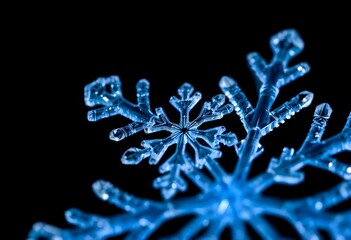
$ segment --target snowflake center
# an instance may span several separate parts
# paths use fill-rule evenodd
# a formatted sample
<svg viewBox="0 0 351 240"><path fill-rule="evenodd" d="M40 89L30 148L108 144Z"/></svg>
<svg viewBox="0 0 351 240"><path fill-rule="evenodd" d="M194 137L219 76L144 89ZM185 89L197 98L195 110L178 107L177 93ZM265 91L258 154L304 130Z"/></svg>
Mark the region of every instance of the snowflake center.
<svg viewBox="0 0 351 240"><path fill-rule="evenodd" d="M188 128L184 127L179 130L184 134L188 132L190 130Z"/></svg>

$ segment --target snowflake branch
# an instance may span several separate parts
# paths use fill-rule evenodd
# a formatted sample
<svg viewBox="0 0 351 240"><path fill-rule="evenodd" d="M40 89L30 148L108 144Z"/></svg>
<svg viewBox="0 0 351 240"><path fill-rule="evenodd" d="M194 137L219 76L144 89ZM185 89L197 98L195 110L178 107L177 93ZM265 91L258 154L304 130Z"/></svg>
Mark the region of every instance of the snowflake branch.
<svg viewBox="0 0 351 240"><path fill-rule="evenodd" d="M146 79L139 80L136 87L137 89L138 104L136 105L126 100L122 95L121 85L122 84L118 76L111 76L107 78L100 78L85 86L84 91L84 99L87 106L92 107L99 105L104 105L105 107L89 111L88 116L88 121L96 121L116 115L121 115L132 120L134 122L125 127L112 130L110 134L110 139L112 140L119 141L126 137L142 130L145 123L147 123L155 115L150 111L149 100L149 83Z"/></svg>
<svg viewBox="0 0 351 240"><path fill-rule="evenodd" d="M325 211L328 208L335 206L341 202L345 201L351 197L351 181L345 181L347 182L342 182L330 189L324 192L314 195L316 196L307 197L297 201L291 201L287 202L285 208L289 210L290 214L288 219L290 222L304 238L309 239L313 237L319 237L316 239L321 239L317 230L321 229L325 231L333 238L338 239L337 237L342 237L343 240L345 236L351 236L351 224L350 219L351 215L351 211L347 211L342 213L329 213Z"/></svg>
<svg viewBox="0 0 351 240"><path fill-rule="evenodd" d="M351 180L351 165L339 161L331 156L344 151L350 151L351 147L351 113L341 133L335 135L323 141L321 139L326 127L327 121L330 117L332 110L328 104L321 104L316 107L312 124L308 134L303 144L298 152L294 156L294 149L284 148L279 159L275 158L272 158L266 173L260 175L251 180L249 185L258 192L262 191L273 184L275 182L289 184L297 184L304 180L304 174L298 171L308 164L309 165L326 170L346 180Z"/></svg>
<svg viewBox="0 0 351 240"><path fill-rule="evenodd" d="M220 87L233 103L236 111L248 132L243 145L240 151L238 163L233 176L233 182L241 181L245 180L251 168L251 164L256 154L260 138L266 133L270 131L277 122L276 118L270 126L271 108L278 94L281 87L302 76L309 71L309 66L305 63L300 64L292 68L287 68L287 64L291 59L302 51L304 43L295 30L290 29L278 33L271 38L270 42L274 55L270 64L266 65L264 60L256 53L248 54L247 59L252 71L254 75L262 84L259 90L259 97L256 107L252 113L252 107L234 80L230 79L226 77L221 79ZM273 116L276 116L279 111L284 109L278 121L284 120L284 117L289 118L293 112L297 111L310 103L312 96L308 93L303 93L287 104L280 108L275 113L273 110ZM290 103L297 107L291 109ZM267 126L269 126L266 131L261 131Z"/></svg>

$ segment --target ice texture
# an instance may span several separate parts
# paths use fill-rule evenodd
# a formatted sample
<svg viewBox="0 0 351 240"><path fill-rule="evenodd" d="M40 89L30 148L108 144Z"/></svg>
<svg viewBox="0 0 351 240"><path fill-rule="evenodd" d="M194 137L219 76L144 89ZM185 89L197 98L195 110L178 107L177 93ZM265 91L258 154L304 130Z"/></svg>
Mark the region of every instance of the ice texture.
<svg viewBox="0 0 351 240"><path fill-rule="evenodd" d="M278 227L268 220L266 216L272 216L288 222L301 239L323 239L321 232L325 233L332 239L344 240L351 239L351 210L336 212L329 210L351 198L351 164L337 159L339 153L351 151L351 112L347 118L341 131L325 139L322 137L333 110L328 103L320 103L315 109L310 128L299 149L284 147L279 157L272 156L266 170L254 176L248 177L254 161L259 160L265 146L261 145L260 140L304 108L309 106L313 99L313 93L304 90L277 108L271 109L281 88L309 72L310 68L307 62L288 67L289 61L303 50L304 42L295 29L286 29L270 37L270 45L274 55L269 63L256 52L247 55L248 64L257 83L258 99L255 105L251 104L233 77L223 76L219 82L219 87L223 94L217 94L211 100L204 103L198 117L190 120L189 113L201 99L201 93L195 92L191 84L185 83L178 88L178 97L172 96L169 102L179 113L179 123L171 123L162 107L151 110L149 99L149 82L143 78L137 84L137 105L123 98L119 76L97 79L85 87L85 102L88 107L103 106L88 112L88 121L96 121L116 115L120 115L132 121L129 125L112 130L110 134L110 140L119 141L136 133L142 131L146 134L162 131L169 132L169 136L161 139L149 139L141 142L142 148L131 147L121 157L122 164L137 164L147 158L150 164L160 164L159 170L162 175L154 180L153 187L161 190L162 201L140 198L125 191L102 179L98 179L91 187L98 198L124 210L123 213L111 216L104 216L84 212L78 209L68 209L65 213L66 220L75 227L67 229L62 229L46 223L35 223L28 235L28 240L43 239L93 240L104 239L123 235L125 239L148 239L167 221L186 216L193 217L176 231L164 237L166 239L219 239L225 229L230 229L231 239L250 239L247 224L263 239L285 239ZM298 185L306 179L302 168L306 166L322 169L340 178L340 182L328 189L296 199L285 199L264 195L264 191L275 184ZM227 131L223 125L208 129L199 128L204 122L218 120L234 111L240 119L247 133L244 139L239 140L235 134ZM220 144L233 148L236 155L231 158L226 157L225 161L237 161L233 172L228 172L216 161L221 158ZM192 196L177 197L176 192L186 191L188 182L196 185L200 191ZM164 154L172 144L176 146L174 153L168 159L163 159ZM195 150L193 155L188 150L188 146Z"/></svg>

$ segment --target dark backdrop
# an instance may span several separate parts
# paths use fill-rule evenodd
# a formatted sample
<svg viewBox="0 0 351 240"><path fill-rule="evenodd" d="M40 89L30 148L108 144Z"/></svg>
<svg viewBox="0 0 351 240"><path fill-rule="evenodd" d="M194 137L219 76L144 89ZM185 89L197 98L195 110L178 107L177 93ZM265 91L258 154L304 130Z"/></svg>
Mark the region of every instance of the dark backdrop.
<svg viewBox="0 0 351 240"><path fill-rule="evenodd" d="M257 15L253 12L239 17L240 10L224 12L218 16L209 12L197 11L195 16L192 11L167 12L152 14L145 11L135 11L123 17L120 10L105 18L92 14L73 22L63 14L51 18L49 12L43 17L31 16L31 22L25 22L19 31L24 40L15 62L21 77L14 71L13 76L19 78L12 90L22 102L11 105L17 114L8 117L16 124L11 129L11 154L4 157L11 165L13 170L7 180L11 184L10 191L4 197L10 201L14 219L10 224L16 228L14 239L24 239L32 224L38 221L44 221L60 227L71 227L66 223L63 212L72 206L91 213L111 215L121 211L96 198L91 189L91 184L98 179L104 179L137 196L160 200L159 192L151 188L152 180L158 175L156 166L149 166L146 161L137 166L123 166L119 159L128 147L140 147L140 140L153 137L139 133L121 142L112 142L108 137L110 130L128 124L130 120L117 116L96 122L88 122L86 116L90 108L84 105L83 87L99 77L117 75L121 78L123 95L132 102L136 102L135 85L139 79L145 78L151 83L150 98L152 109L162 106L171 120L178 122L178 113L169 103L169 96L176 95L178 87L185 82L191 83L203 96L199 106L216 94L221 93L217 83L224 74L234 78L245 92L251 103L255 105L257 96L253 79L247 67L246 56L249 52L258 51L268 62L272 55L269 45L269 37L283 29L296 28L305 43L305 49L291 63L306 62L312 67L310 73L281 89L277 104L288 100L303 90L314 92L314 99L310 107L302 111L266 137L262 142L266 150L262 162L256 164L252 174L264 171L267 165L268 156L278 156L284 146L298 148L302 143L311 123L314 109L319 103L328 102L334 110L325 133L325 138L340 132L350 111L349 69L350 39L347 33L349 28L346 16L335 12L333 19L325 14L314 15L317 11L310 11L305 14L299 13L265 14ZM306 183L298 187L274 187L268 193L287 198L300 197L323 189L336 183L338 179L325 172L306 168L310 174L306 179ZM238 134L239 138L244 138L244 131L236 115L232 114L217 123ZM219 160L228 171L235 166L234 160L227 158ZM224 156L231 156L234 150L223 146ZM190 185L190 193L198 191ZM295 236L291 228L286 234ZM342 155L343 159L350 159L350 155Z"/></svg>

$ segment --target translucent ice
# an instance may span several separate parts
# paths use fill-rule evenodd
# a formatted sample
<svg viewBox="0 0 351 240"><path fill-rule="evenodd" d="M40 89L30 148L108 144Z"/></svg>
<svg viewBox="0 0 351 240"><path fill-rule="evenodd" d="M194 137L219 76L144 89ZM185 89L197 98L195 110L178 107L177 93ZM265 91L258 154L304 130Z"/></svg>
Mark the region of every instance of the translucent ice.
<svg viewBox="0 0 351 240"><path fill-rule="evenodd" d="M254 163L265 150L260 140L304 108L309 106L313 99L313 93L304 90L277 108L271 109L281 88L306 74L310 69L308 63L302 63L289 67L288 62L303 50L304 43L295 29L286 29L271 37L270 44L273 54L272 60L268 63L257 53L248 53L247 60L258 87L258 99L256 104L252 105L233 78L224 75L218 84L223 93L215 95L210 101L204 103L199 115L194 119L190 119L189 113L201 99L201 94L195 91L190 83L185 83L177 89L179 97L171 96L170 102L179 112L179 123L171 122L162 108L156 108L155 113L151 111L149 101L149 82L144 79L137 83L137 104L130 103L122 96L121 83L117 75L98 79L85 87L85 101L87 106L92 107L99 105L103 107L88 112L88 121L95 121L116 115L120 115L133 121L129 125L112 130L110 136L111 140L119 141L140 131L150 134L159 131L169 131L169 137L142 141L141 148L132 147L123 154L121 161L125 164L137 164L148 157L150 164L157 164L162 161L159 170L162 175L154 180L153 186L160 189L164 202L139 198L116 187L111 183L100 179L93 184L93 190L100 199L124 210L124 213L106 217L84 212L77 209L69 209L64 213L68 222L76 227L68 229L61 229L46 223L35 223L28 235L28 240L41 239L97 240L124 235L126 239L149 239L166 221L185 216L193 216L182 227L166 236L165 239L219 239L225 229L229 229L232 239L250 239L247 224L263 239L284 239L278 227L266 218L270 216L286 221L302 239L322 239L321 230L332 239L351 239L351 210L336 212L330 211L331 208L351 198L351 164L337 160L337 154L351 150L351 112L347 118L345 125L340 132L324 140L323 135L333 109L328 103L321 103L315 109L310 129L299 149L284 147L279 157L271 157L267 170L252 177L248 175ZM264 195L263 191L275 184L297 185L306 179L302 167L307 166L322 169L340 178L340 182L334 186L318 193L290 200ZM204 122L218 120L234 111L240 119L247 133L244 139L239 140L233 132L224 133L226 127L220 126L209 129L198 129ZM225 161L237 161L233 172L226 172L216 160L223 157L219 148L220 144L235 148L236 155ZM177 191L186 191L188 180L198 186L200 192L192 196L184 197L176 197ZM176 149L172 156L167 159L161 159L171 145L175 145ZM187 151L187 145L194 149L194 155ZM201 144L200 139L207 144Z"/></svg>

